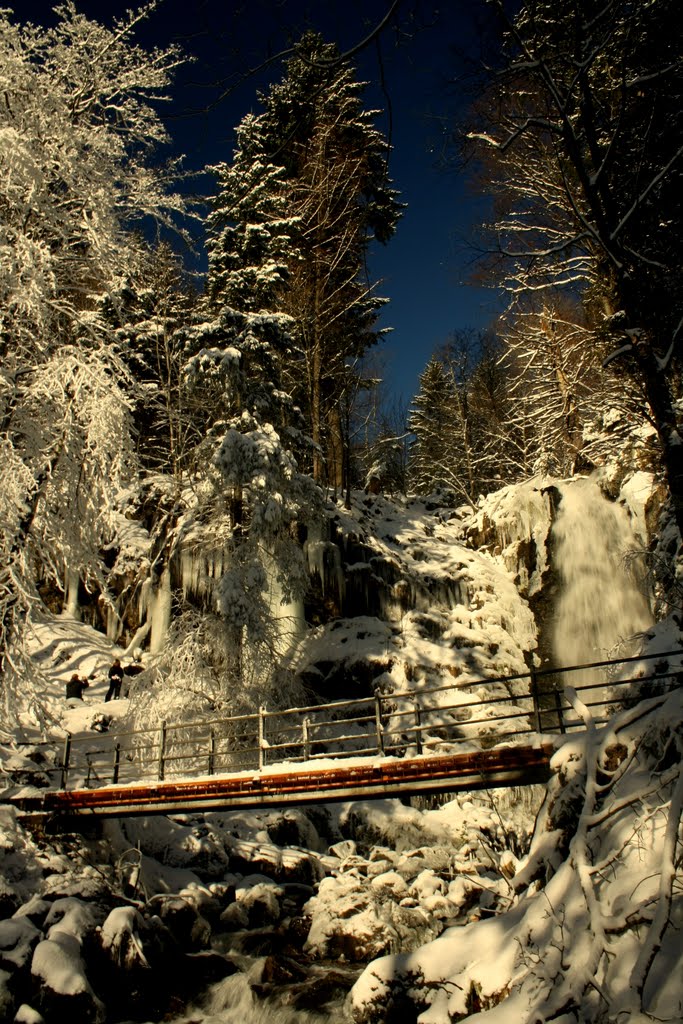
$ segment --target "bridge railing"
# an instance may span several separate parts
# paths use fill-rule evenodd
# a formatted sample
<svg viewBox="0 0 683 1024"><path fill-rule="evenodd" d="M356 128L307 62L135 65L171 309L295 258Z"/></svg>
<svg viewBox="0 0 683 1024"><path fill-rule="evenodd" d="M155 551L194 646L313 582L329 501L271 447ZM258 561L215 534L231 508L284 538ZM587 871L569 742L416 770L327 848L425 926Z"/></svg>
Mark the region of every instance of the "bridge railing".
<svg viewBox="0 0 683 1024"><path fill-rule="evenodd" d="M258 770L268 766L353 757L398 757L463 750L465 744L480 749L530 738L530 734L567 733L585 726L564 690L577 673L576 694L590 711L596 725L603 725L620 707L667 691L683 683L680 670L669 668L667 659L681 651L653 656L590 663L551 670L532 670L528 673L466 681L408 691L385 693L319 705L278 710L259 709L253 713L180 723L162 722L157 728L97 734L97 738L66 736L59 771L61 788L88 787L176 777L197 777ZM630 664L651 661L654 671L625 678L609 678ZM493 697L480 692L500 683ZM593 681L583 682L588 672Z"/></svg>

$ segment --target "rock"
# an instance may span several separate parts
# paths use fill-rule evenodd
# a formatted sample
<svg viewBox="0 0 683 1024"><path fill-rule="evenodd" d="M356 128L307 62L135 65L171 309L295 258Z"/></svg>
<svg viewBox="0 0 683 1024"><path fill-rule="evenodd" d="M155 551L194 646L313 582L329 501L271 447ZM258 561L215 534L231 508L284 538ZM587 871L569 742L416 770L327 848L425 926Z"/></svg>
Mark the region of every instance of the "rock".
<svg viewBox="0 0 683 1024"><path fill-rule="evenodd" d="M111 892L105 880L98 874L94 876L86 875L76 875L69 871L64 874L54 874L46 879L43 886L43 896L52 899L73 897L86 902L94 902L111 903Z"/></svg>
<svg viewBox="0 0 683 1024"><path fill-rule="evenodd" d="M242 933L239 937L239 941L235 944L234 950L250 957L263 958L274 955L278 955L290 951L291 946L288 942L287 934L278 928L268 928L264 929L253 929Z"/></svg>
<svg viewBox="0 0 683 1024"><path fill-rule="evenodd" d="M411 851L401 856L396 864L396 871L409 881L417 878L426 869L438 875L443 875L450 879L453 873L453 848L439 846L433 847L422 847Z"/></svg>
<svg viewBox="0 0 683 1024"><path fill-rule="evenodd" d="M209 884L209 891L218 904L221 911L231 904L235 899L236 888L234 882L222 882Z"/></svg>
<svg viewBox="0 0 683 1024"><path fill-rule="evenodd" d="M101 949L113 964L126 970L131 970L137 967L149 967L143 948L142 932L144 933L146 922L134 907L119 907L110 912L102 926L99 935Z"/></svg>
<svg viewBox="0 0 683 1024"><path fill-rule="evenodd" d="M13 887L5 879L0 876L0 920L13 916L21 904L21 898Z"/></svg>
<svg viewBox="0 0 683 1024"><path fill-rule="evenodd" d="M303 908L312 921L304 949L305 954L320 959L340 959L350 962L360 962L373 959L385 953L408 952L443 931L443 921L456 915L456 910L443 895L439 894L438 914L431 914L420 906L417 896L411 892L412 899L407 900L408 884L397 871L374 877L369 885L365 879L348 875L341 875L323 880L316 895Z"/></svg>
<svg viewBox="0 0 683 1024"><path fill-rule="evenodd" d="M169 981L174 994L181 995L186 1001L211 986L238 972L240 968L231 959L211 950L203 950L196 953L185 954L179 964L174 980Z"/></svg>
<svg viewBox="0 0 683 1024"><path fill-rule="evenodd" d="M319 1011L321 1007L333 1000L338 1001L347 995L355 980L355 976L336 970L330 970L323 975L319 975L301 984L294 986L290 992L286 993L282 1000L285 1005L291 1005L296 1011Z"/></svg>
<svg viewBox="0 0 683 1024"><path fill-rule="evenodd" d="M277 882L297 882L305 884L314 884L325 874L319 856L308 851L289 848L282 849L273 844L249 842L234 840L229 844L226 840L226 848L230 846L230 871L244 875L260 873Z"/></svg>
<svg viewBox="0 0 683 1024"><path fill-rule="evenodd" d="M144 929L142 934L144 955L152 969L159 967L165 969L182 955L183 950L180 941L166 924L155 913L144 919Z"/></svg>
<svg viewBox="0 0 683 1024"><path fill-rule="evenodd" d="M198 913L191 900L180 895L172 896L162 896L156 895L154 899L154 906L158 917L173 935L182 948L188 951L197 951L206 947L210 944L211 934L211 927L208 921Z"/></svg>
<svg viewBox="0 0 683 1024"><path fill-rule="evenodd" d="M399 899L408 892L408 885L405 879L397 872L392 870L386 871L373 877L370 883L374 890L388 890L394 898Z"/></svg>
<svg viewBox="0 0 683 1024"><path fill-rule="evenodd" d="M347 839L334 844L328 848L328 853L331 855L336 857L341 860L345 860L347 858L356 854L357 850L357 846L355 840Z"/></svg>
<svg viewBox="0 0 683 1024"><path fill-rule="evenodd" d="M308 900L314 896L315 890L312 886L301 883L283 883L280 887L282 891L281 908L284 917L294 912L298 913Z"/></svg>
<svg viewBox="0 0 683 1024"><path fill-rule="evenodd" d="M306 970L294 960L287 956L274 954L267 957L263 965L261 977L261 985L279 986L303 981L307 976Z"/></svg>
<svg viewBox="0 0 683 1024"><path fill-rule="evenodd" d="M24 1003L18 1009L14 1018L13 1024L45 1024L43 1016L36 1010L28 1004Z"/></svg>
<svg viewBox="0 0 683 1024"><path fill-rule="evenodd" d="M279 922L281 916L280 899L283 894L282 888L271 881L261 882L251 885L245 884L249 880L245 879L236 890L236 903L247 911L249 928L258 928Z"/></svg>
<svg viewBox="0 0 683 1024"><path fill-rule="evenodd" d="M219 920L222 908L222 902L209 887L193 884L180 890L178 896L190 902L198 914L211 924L215 924ZM232 888L233 897L234 899L234 888Z"/></svg>
<svg viewBox="0 0 683 1024"><path fill-rule="evenodd" d="M30 965L34 950L40 940L41 934L27 917L0 921L0 968L4 971L11 973L25 969Z"/></svg>
<svg viewBox="0 0 683 1024"><path fill-rule="evenodd" d="M369 860L366 867L366 873L369 878L373 878L384 874L392 870L394 862L383 859L379 860Z"/></svg>
<svg viewBox="0 0 683 1024"><path fill-rule="evenodd" d="M247 907L239 903L235 902L227 907L221 914L219 919L221 928L227 931L239 931L247 928L249 921L249 915Z"/></svg>
<svg viewBox="0 0 683 1024"><path fill-rule="evenodd" d="M54 901L44 921L44 928L49 939L53 930L69 933L76 937L80 945L93 935L96 929L104 920L105 912L101 909L74 897L65 897Z"/></svg>
<svg viewBox="0 0 683 1024"><path fill-rule="evenodd" d="M424 868L413 881L410 887L410 894L415 896L421 902L426 901L436 893L443 894L447 891L447 884L430 868Z"/></svg>
<svg viewBox="0 0 683 1024"><path fill-rule="evenodd" d="M323 846L315 827L307 814L298 810L290 809L280 813L272 819L266 822L266 830L270 841L281 847L302 847L308 850L318 851Z"/></svg>
<svg viewBox="0 0 683 1024"><path fill-rule="evenodd" d="M0 969L0 1020L5 1021L12 1019L16 1005L16 999L11 989L12 975L7 971Z"/></svg>
<svg viewBox="0 0 683 1024"><path fill-rule="evenodd" d="M25 917L38 927L42 927L44 920L53 904L35 895L26 903L21 905L13 915L13 919L17 919Z"/></svg>
<svg viewBox="0 0 683 1024"><path fill-rule="evenodd" d="M34 951L31 970L36 985L37 1001L40 1011L47 1019L77 1021L81 1024L104 1024L106 1013L104 1005L97 997L91 987L85 972L85 967L80 955L80 945L76 937L53 927L50 938L40 941Z"/></svg>

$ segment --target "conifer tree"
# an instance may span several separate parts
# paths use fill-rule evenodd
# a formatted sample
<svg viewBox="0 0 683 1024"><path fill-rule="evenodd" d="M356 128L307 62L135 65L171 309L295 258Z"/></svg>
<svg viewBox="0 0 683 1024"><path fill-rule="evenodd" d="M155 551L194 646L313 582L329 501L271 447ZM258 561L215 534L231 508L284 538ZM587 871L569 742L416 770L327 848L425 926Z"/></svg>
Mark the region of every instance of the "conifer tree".
<svg viewBox="0 0 683 1024"><path fill-rule="evenodd" d="M196 407L209 410L203 428L204 438L197 461L203 483L196 507L186 517L174 540L180 551L195 549L195 563L205 566L189 584L185 581L186 595L204 600L206 613L221 617L224 640L220 691L214 694L214 703L247 702L249 690L268 683L283 651L283 634L292 633L291 625L277 626L278 602L302 597L306 581L301 548L296 539L296 526L317 516L319 509L318 493L311 479L300 472L292 449L297 440L296 416L282 382L283 357L289 350L291 321L283 313L237 311L226 304L211 320L192 324L185 332L186 346L197 353L186 362L187 387ZM177 640L184 645L186 638L178 634Z"/></svg>
<svg viewBox="0 0 683 1024"><path fill-rule="evenodd" d="M436 356L432 357L420 377L420 390L413 400L408 420L409 427L415 436L409 455L408 472L410 489L417 493L428 494L439 488L445 488L461 493L467 493L467 485L462 480L457 466L453 461L457 428L457 406L456 385L452 374Z"/></svg>
<svg viewBox="0 0 683 1024"><path fill-rule="evenodd" d="M193 454L200 442L199 430L202 419L193 408L183 374L183 368L190 353L186 352L185 329L193 318L199 298L179 258L168 243L163 242L141 253L140 267L104 298L104 314L131 378L130 397L136 450L143 469L180 475L192 465Z"/></svg>
<svg viewBox="0 0 683 1024"><path fill-rule="evenodd" d="M231 167L219 169L220 186L210 241L210 297L215 303L223 294L228 302L235 299L237 282L259 281L275 299L275 308L292 316L299 358L288 367L294 397L304 410L315 447L313 467L315 478L341 487L345 461L341 453L345 445L341 400L348 384L347 363L376 342L382 332L375 328L378 311L383 302L365 278L364 258L371 240L389 241L401 210L387 176L387 144L373 124L374 112L363 110L360 87L348 63L340 59L336 49L311 32L302 39L287 66L284 80L259 97L265 110L242 121L238 133L238 146Z"/></svg>

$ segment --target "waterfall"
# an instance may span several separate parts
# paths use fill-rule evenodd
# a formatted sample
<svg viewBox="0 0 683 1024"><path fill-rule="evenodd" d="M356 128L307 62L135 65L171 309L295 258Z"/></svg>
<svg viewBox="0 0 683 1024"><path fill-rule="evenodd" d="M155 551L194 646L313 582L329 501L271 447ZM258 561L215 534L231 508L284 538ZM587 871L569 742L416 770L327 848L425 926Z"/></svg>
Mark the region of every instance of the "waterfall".
<svg viewBox="0 0 683 1024"><path fill-rule="evenodd" d="M605 498L594 480L577 478L559 485L561 499L551 535L554 561L561 580L561 592L557 603L553 634L553 649L557 665L572 665L604 660L615 654L624 657L635 652L629 640L652 624L652 615L635 567L637 563L637 547L627 514L623 508ZM577 673L572 673L569 682L576 686L580 681Z"/></svg>

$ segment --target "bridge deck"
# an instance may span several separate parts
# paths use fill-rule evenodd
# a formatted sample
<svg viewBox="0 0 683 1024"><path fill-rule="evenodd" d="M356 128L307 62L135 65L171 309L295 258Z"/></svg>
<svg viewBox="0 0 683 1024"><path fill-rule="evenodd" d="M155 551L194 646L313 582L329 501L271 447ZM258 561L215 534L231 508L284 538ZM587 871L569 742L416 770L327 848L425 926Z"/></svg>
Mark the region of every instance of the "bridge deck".
<svg viewBox="0 0 683 1024"><path fill-rule="evenodd" d="M259 712L212 720L165 723L154 729L76 736L66 735L61 761L56 763L60 789L35 792L19 806L54 814L117 816L194 812L465 790L543 782L549 777L549 760L559 737L548 735L584 729L587 713L596 727L604 726L619 707L643 700L657 701L683 682L677 659L671 668L662 654L654 656L652 675L644 676L638 665L635 677L607 681L603 674L562 693L552 673L539 671L523 676L460 682L400 693L380 693L325 705ZM563 672L619 666L651 658L566 667ZM478 687L505 684L483 695Z"/></svg>
<svg viewBox="0 0 683 1024"><path fill-rule="evenodd" d="M490 750L406 759L389 759L371 763L288 771L248 773L170 782L154 782L120 786L110 785L91 790L54 791L46 792L41 802L44 811L74 815L129 816L137 814L195 812L378 797L422 794L437 791L453 791L544 782L549 777L549 761L555 747L551 742L536 745L494 748Z"/></svg>

